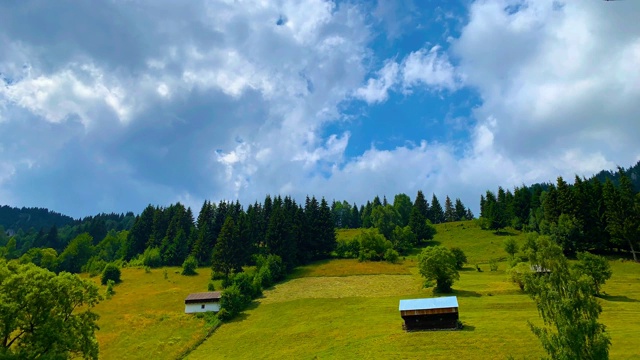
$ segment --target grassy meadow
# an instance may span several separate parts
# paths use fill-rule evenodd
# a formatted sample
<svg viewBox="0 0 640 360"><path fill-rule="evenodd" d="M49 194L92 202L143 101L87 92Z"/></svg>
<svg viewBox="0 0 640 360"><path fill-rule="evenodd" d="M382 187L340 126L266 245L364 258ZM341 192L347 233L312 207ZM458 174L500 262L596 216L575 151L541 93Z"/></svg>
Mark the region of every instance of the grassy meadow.
<svg viewBox="0 0 640 360"><path fill-rule="evenodd" d="M466 327L461 331L404 332L397 305L400 299L433 296L431 289L425 289L417 268L416 252L396 264L340 259L322 261L296 269L287 280L269 289L243 313L231 322L223 324L203 343L188 355L188 359L341 359L349 358L414 359L506 359L510 354L517 359L537 359L544 355L541 345L529 329L527 321L540 323L534 303L514 285L506 280L506 256L501 244L508 235L522 243L525 236L512 230L497 234L479 229L473 221L437 225L438 233L432 243L449 247L458 246L464 250L470 263L460 274L461 278L453 286L460 305L460 319ZM174 359L205 336L204 321L183 313L183 300L187 293L205 290L209 274L208 269L201 269L199 276L187 277L174 273L180 269L170 268L168 280L164 279L162 270L154 270L149 275L141 269L123 269L123 283L116 287L116 296L99 304L96 311L102 316L98 336L102 358L139 358ZM602 289L607 295L600 300L604 310L601 317L612 339L611 359L640 359L637 341L640 331L640 265L611 259L613 276ZM338 232L338 238L348 239L358 235L358 229ZM489 271L488 260L502 258L497 271ZM484 271L476 272L476 264Z"/></svg>
<svg viewBox="0 0 640 360"><path fill-rule="evenodd" d="M114 287L116 294L110 299L105 299L96 306L95 311L101 316L98 322L100 329L96 334L100 347L100 359L175 359L207 335L207 329L204 320L184 313L184 299L188 293L205 291L210 277L210 269L200 269L199 274L195 276L180 276L181 268L152 269L148 274L143 268L122 268L122 283ZM99 283L99 276L92 279ZM165 269L167 273L167 280L164 274ZM101 286L103 292L106 286Z"/></svg>

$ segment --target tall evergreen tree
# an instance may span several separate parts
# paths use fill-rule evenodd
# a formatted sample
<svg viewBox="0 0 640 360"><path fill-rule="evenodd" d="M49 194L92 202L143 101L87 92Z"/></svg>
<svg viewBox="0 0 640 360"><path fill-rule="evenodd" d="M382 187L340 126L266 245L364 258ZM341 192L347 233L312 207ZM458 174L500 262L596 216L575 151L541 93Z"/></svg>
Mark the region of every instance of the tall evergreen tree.
<svg viewBox="0 0 640 360"><path fill-rule="evenodd" d="M466 219L466 208L462 202L459 198L456 198L455 203L455 221L467 220Z"/></svg>
<svg viewBox="0 0 640 360"><path fill-rule="evenodd" d="M457 221L456 216L456 214L454 206L449 196L447 194L445 201L445 205L444 216L445 222L450 222Z"/></svg>
<svg viewBox="0 0 640 360"><path fill-rule="evenodd" d="M228 216L224 222L212 254L212 267L214 271L224 274L227 279L231 272L237 269L241 269L242 264L241 261L238 230L232 217Z"/></svg>
<svg viewBox="0 0 640 360"><path fill-rule="evenodd" d="M443 210L438 199L435 194L433 194L428 219L434 224L438 224L444 222L445 219Z"/></svg>
<svg viewBox="0 0 640 360"><path fill-rule="evenodd" d="M155 210L153 206L149 205L143 211L137 218L131 230L128 235L125 249L125 259L129 260L145 251L145 246L152 233L153 227L153 221Z"/></svg>

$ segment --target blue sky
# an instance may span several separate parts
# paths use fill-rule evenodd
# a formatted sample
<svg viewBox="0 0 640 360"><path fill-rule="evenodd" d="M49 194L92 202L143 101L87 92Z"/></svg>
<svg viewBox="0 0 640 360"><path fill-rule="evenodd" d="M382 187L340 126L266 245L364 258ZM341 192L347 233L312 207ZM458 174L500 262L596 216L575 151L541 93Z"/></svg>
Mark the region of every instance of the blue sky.
<svg viewBox="0 0 640 360"><path fill-rule="evenodd" d="M139 212L148 204L167 205L179 201L198 209L204 200L238 199L246 204L277 193L302 200L307 194L360 203L379 195L391 198L398 193L459 197L477 213L480 194L487 190L580 175L589 176L600 170L632 165L640 159L640 1L474 0L455 1L417 0L342 1L306 0L254 1L195 0L189 2L116 0L96 2L28 0L0 2L0 204L45 207L77 217L103 212Z"/></svg>

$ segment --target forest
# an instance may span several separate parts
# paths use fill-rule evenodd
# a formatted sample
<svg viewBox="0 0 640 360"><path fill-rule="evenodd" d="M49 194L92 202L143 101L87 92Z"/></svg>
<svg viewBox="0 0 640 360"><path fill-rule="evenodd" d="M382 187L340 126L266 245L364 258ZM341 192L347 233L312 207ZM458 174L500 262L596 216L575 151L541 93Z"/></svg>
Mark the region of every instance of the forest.
<svg viewBox="0 0 640 360"><path fill-rule="evenodd" d="M640 235L640 196L638 192L640 176L640 163L629 169L619 168L615 175L605 176L602 172L589 179L576 176L573 184L568 184L562 177L558 177L555 184L537 184L530 186L516 187L513 192L499 188L497 192L488 191L480 198L480 224L485 229L498 230L509 227L551 236L562 248L566 254L573 255L578 252L587 251L601 252L628 251L637 261L636 252Z"/></svg>
<svg viewBox="0 0 640 360"><path fill-rule="evenodd" d="M393 240L397 250L403 253L418 241L433 237L433 231L427 225L474 218L472 212L458 199L452 201L447 195L443 209L437 197L433 194L430 205L420 190L414 203L406 193L396 195L392 204L378 196L359 207L346 201L328 203L325 199L307 198L303 205L288 197L267 195L262 203L256 202L245 209L239 202L204 202L196 218L192 210L179 203L164 207L148 205L137 217L130 212L126 214L101 214L76 220L42 209L14 208L4 207L0 223L0 256L9 259L18 259L23 263L30 262L53 271L100 273L107 263L116 261L155 267L180 265L191 255L200 266L223 262L222 268L239 270L243 265L253 264L253 255L278 255L288 269L319 259L328 257L336 249L335 228L377 228L386 239ZM410 244L400 243L401 228L415 236L408 236ZM32 226L25 231L27 224L43 225L38 231Z"/></svg>

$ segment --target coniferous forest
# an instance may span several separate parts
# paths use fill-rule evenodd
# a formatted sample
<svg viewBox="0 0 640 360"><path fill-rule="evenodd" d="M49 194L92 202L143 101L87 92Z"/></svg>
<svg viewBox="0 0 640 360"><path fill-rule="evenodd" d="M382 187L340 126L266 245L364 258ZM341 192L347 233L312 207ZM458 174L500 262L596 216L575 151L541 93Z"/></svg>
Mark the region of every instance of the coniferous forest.
<svg viewBox="0 0 640 360"><path fill-rule="evenodd" d="M77 220L45 209L0 207L0 256L38 265L53 271L100 273L108 262L124 261L153 266L178 266L191 256L201 265L210 265L226 273L252 263L255 255L278 255L288 269L336 254L343 257L346 245L336 241L335 228L375 228L401 254L433 236L431 224L474 219L474 213L457 198L453 200L447 195L443 206L435 194L428 200L420 190L414 200L405 194L397 194L391 202L378 196L362 205L343 201L329 202L307 197L303 205L287 196L266 196L263 202L256 202L245 207L238 202L204 202L196 217L191 209L179 203L165 207L149 205L139 214L101 214ZM588 179L576 176L572 185L559 176L556 182L517 187L512 191L500 187L496 193L489 191L480 196L480 225L487 230L499 230L507 227L549 235L569 254L587 250L596 252L629 251L634 257L638 246L640 215L640 162L633 167L615 172L603 171Z"/></svg>
<svg viewBox="0 0 640 360"><path fill-rule="evenodd" d="M512 191L499 188L497 192L487 191L480 199L480 223L483 228L494 230L510 227L551 236L563 249L568 254L585 251L608 252L624 250L630 252L635 260L640 239L640 169L640 162L630 169L619 168L616 173L602 172L588 179L576 176L572 185L560 176L554 183L517 187Z"/></svg>

